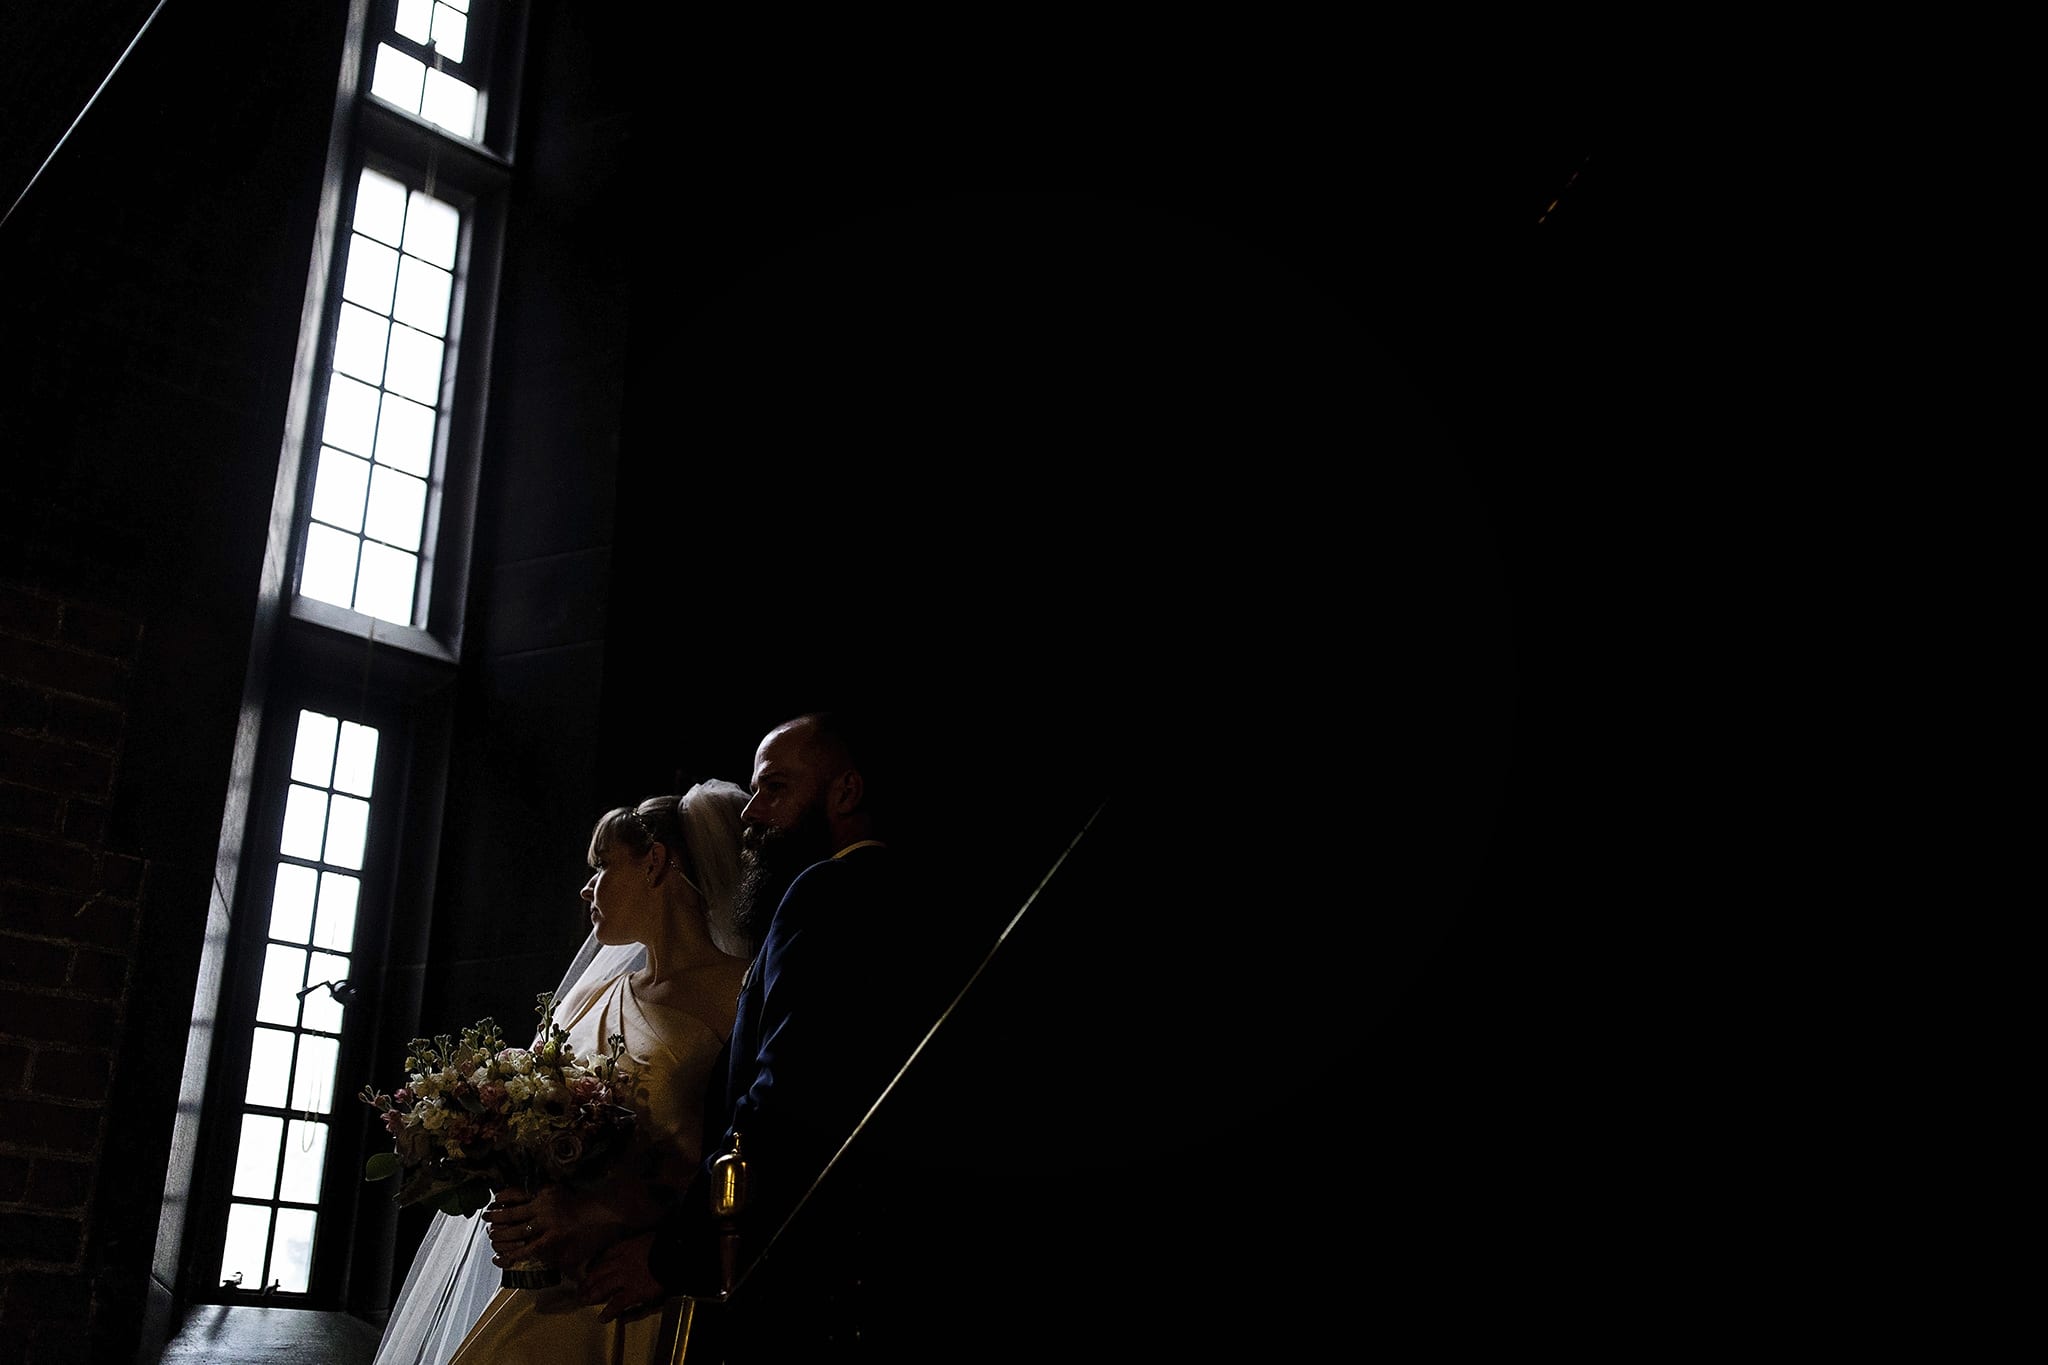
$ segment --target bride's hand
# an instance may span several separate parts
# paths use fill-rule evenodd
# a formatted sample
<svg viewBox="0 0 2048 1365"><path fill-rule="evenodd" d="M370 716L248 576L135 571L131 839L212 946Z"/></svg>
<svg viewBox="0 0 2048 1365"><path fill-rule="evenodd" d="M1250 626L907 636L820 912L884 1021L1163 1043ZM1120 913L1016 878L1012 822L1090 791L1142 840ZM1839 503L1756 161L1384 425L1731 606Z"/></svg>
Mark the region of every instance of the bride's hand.
<svg viewBox="0 0 2048 1365"><path fill-rule="evenodd" d="M488 1223L494 1263L502 1267L523 1261L538 1260L557 1266L566 1263L565 1244L572 1241L576 1222L572 1200L556 1187L544 1186L531 1192L514 1187L499 1190L480 1216Z"/></svg>

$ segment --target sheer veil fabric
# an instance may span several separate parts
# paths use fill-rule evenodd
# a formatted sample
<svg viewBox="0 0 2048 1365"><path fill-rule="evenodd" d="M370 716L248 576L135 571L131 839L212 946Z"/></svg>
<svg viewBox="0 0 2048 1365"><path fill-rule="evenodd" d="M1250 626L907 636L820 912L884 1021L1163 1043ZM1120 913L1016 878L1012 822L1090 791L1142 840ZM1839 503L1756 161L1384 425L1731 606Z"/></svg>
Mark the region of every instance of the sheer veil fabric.
<svg viewBox="0 0 2048 1365"><path fill-rule="evenodd" d="M445 1365L501 1286L483 1219L436 1214L424 1235L393 1306L372 1365ZM695 785L682 799L679 816L716 943L731 953L739 940L732 927L731 908L739 877L737 811L744 802L745 788L716 780ZM557 1013L571 1018L586 999L622 971L635 970L646 962L644 944L601 945L593 929L575 955L556 990ZM731 801L693 800L700 793L718 793Z"/></svg>

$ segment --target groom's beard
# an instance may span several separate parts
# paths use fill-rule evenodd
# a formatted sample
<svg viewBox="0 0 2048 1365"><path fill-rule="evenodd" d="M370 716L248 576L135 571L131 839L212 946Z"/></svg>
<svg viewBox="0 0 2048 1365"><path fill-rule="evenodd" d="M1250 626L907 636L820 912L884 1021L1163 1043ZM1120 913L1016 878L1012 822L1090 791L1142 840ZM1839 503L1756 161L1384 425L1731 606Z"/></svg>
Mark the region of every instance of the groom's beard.
<svg viewBox="0 0 2048 1365"><path fill-rule="evenodd" d="M804 869L831 856L830 836L821 801L805 809L790 827L780 830L758 825L746 827L742 835L741 876L735 895L733 914L735 925L751 947L758 950L777 907L789 886Z"/></svg>

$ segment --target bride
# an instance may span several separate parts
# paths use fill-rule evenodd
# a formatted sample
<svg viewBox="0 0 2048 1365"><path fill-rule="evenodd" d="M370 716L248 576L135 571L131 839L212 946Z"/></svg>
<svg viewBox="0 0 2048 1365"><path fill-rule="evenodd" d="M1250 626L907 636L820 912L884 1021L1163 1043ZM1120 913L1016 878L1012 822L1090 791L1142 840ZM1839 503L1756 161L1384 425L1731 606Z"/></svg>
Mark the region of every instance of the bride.
<svg viewBox="0 0 2048 1365"><path fill-rule="evenodd" d="M436 1215L419 1247L385 1328L374 1365L475 1365L479 1362L666 1361L669 1342L658 1308L604 1323L577 1295L576 1274L604 1246L653 1226L664 1198L677 1198L695 1174L702 1149L701 1104L710 1069L731 1029L746 960L729 913L740 874L740 814L750 794L736 784L716 780L697 784L681 797L661 796L604 814L594 828L587 856L593 873L582 892L594 926L558 988L556 1013L578 1055L596 1055L609 1035L622 1033L641 1086L634 1142L644 1162L629 1162L601 1188L500 1193L498 1252L509 1258L545 1260L563 1268L564 1283L548 1289L502 1289L487 1220ZM641 1171L654 1172L655 1191L639 1181Z"/></svg>

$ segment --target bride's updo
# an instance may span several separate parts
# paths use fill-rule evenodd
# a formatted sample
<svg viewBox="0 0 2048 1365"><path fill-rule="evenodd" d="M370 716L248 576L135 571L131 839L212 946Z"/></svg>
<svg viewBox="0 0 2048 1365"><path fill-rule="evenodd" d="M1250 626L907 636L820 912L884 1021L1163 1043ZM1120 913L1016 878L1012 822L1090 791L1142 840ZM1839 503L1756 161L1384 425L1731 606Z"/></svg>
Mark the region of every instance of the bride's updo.
<svg viewBox="0 0 2048 1365"><path fill-rule="evenodd" d="M744 940L733 925L733 899L741 874L740 857L742 824L740 813L750 798L747 789L725 780L713 779L696 784L680 797L669 795L648 798L635 807L617 807L600 818L592 834L588 855L591 867L597 867L615 845L639 856L659 840L669 849L675 866L703 900L709 930L722 952L744 954Z"/></svg>

